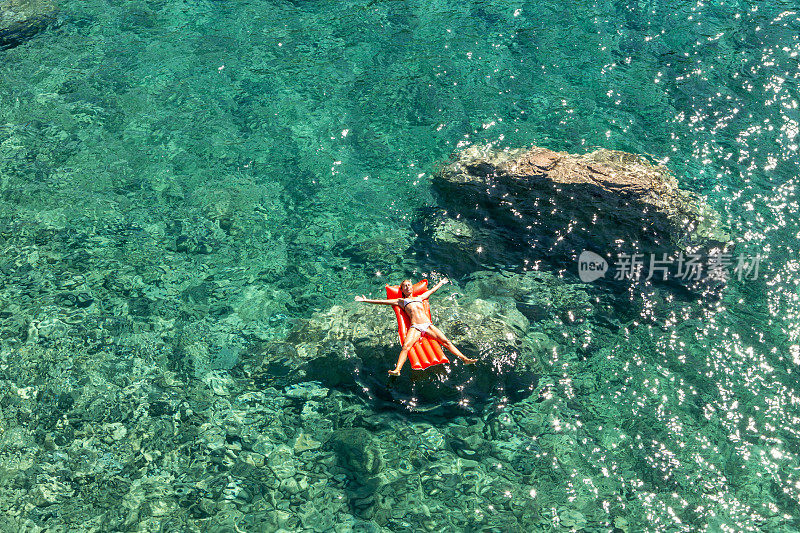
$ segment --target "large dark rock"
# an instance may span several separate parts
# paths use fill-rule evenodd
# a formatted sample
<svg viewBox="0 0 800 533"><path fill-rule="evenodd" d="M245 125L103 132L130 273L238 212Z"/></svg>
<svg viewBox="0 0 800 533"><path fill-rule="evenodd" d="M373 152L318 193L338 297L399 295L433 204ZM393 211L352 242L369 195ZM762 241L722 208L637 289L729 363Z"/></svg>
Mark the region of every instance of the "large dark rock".
<svg viewBox="0 0 800 533"><path fill-rule="evenodd" d="M42 30L53 20L57 7L57 0L0 0L0 50L15 47Z"/></svg>
<svg viewBox="0 0 800 533"><path fill-rule="evenodd" d="M542 261L557 269L576 270L576 259L583 250L591 250L610 260L620 254L643 253L647 261L650 254L702 253L726 247L730 240L721 223L719 215L706 205L698 195L679 188L677 180L665 167L652 164L633 154L602 149L583 155L555 152L541 147L503 151L484 146L473 146L458 154L457 159L441 169L434 178L434 185L445 209L429 217L425 233L433 240L430 252L467 270L479 268L481 263L527 264Z"/></svg>

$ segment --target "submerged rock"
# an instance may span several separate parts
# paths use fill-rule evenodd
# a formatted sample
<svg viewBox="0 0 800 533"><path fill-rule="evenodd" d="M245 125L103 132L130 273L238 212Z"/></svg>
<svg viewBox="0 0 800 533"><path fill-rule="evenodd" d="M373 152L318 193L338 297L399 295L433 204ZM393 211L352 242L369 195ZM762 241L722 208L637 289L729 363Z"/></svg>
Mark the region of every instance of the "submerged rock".
<svg viewBox="0 0 800 533"><path fill-rule="evenodd" d="M0 0L0 50L16 46L45 28L53 19L58 3L54 0Z"/></svg>
<svg viewBox="0 0 800 533"><path fill-rule="evenodd" d="M399 404L414 410L447 409L453 407L479 410L490 402L503 398L514 401L527 397L534 388L543 365L557 354L566 356L571 347L561 345L551 332L569 331L573 338L586 328L585 318L594 312L586 293L548 273L477 272L467 280L462 295L455 291L448 296L443 288L432 303L434 322L466 356L480 359L473 367L464 365L448 352L452 364L436 365L424 371L412 371L407 364L399 379L387 377L386 371L393 366L401 349L394 315L388 306L375 306L353 302L331 308L300 321L283 342L267 344L259 355L244 362L245 374L262 383L285 387L290 396L305 399L312 391L310 381L320 382L322 391L329 389L349 390L372 401Z"/></svg>
<svg viewBox="0 0 800 533"><path fill-rule="evenodd" d="M726 245L730 240L715 212L696 194L679 188L677 179L664 166L652 164L634 154L602 149L583 155L552 151L541 147L513 150L496 150L488 146L472 146L458 154L455 161L445 166L433 179L446 210L432 215L427 225L428 233L443 255L469 264L504 259L514 264L541 260L559 267L568 266L574 269L577 257L584 250L592 250L608 258L610 253L689 253Z"/></svg>

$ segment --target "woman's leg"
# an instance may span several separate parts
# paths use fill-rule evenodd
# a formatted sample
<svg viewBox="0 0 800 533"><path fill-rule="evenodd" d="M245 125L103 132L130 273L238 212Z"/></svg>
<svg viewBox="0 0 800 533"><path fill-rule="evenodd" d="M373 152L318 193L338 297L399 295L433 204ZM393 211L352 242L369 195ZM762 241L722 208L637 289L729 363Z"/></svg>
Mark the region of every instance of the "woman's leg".
<svg viewBox="0 0 800 533"><path fill-rule="evenodd" d="M449 339L445 336L441 330L432 325L428 328L427 333L430 337L439 342L446 348L467 364L472 364L478 360L468 358L461 353Z"/></svg>
<svg viewBox="0 0 800 533"><path fill-rule="evenodd" d="M400 375L400 372L402 367L406 361L408 352L420 337L421 333L415 328L409 328L406 334L406 340L402 347L395 369L387 372L390 374L396 376Z"/></svg>

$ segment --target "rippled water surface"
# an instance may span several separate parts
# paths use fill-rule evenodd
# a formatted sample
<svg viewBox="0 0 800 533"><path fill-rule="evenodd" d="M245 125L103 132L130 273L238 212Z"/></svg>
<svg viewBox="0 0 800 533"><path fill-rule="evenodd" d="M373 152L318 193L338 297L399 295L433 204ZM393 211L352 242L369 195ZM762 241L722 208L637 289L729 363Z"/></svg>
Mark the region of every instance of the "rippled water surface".
<svg viewBox="0 0 800 533"><path fill-rule="evenodd" d="M792 531L800 529L799 367L800 363L800 270L797 186L799 133L800 15L790 2L197 2L64 0L50 26L0 56L0 530L185 531L355 530L360 531ZM449 208L431 180L456 151L487 142L498 148L540 147L580 154L599 148L632 152L669 167L683 189L700 194L720 215L738 254L762 256L757 275L731 281L714 297L669 286L618 287L579 282L576 269L556 266L535 247L474 254L468 262L443 258L429 232L431 214ZM384 376L399 351L390 309L356 305L356 293L380 299L385 283L444 276L452 281L431 298L435 322L482 360L472 369L456 364L434 376L389 382ZM529 348L505 352L485 338L505 332ZM486 225L487 238L502 243L514 229ZM493 329L469 329L468 316L492 316ZM637 243L592 243L599 250Z"/></svg>

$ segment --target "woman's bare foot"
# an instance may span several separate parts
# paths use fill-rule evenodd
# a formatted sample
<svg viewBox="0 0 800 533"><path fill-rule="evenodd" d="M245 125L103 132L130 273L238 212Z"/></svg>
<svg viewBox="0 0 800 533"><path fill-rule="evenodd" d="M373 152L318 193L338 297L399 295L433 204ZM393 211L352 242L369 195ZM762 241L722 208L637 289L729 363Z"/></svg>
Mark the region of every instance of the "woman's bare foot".
<svg viewBox="0 0 800 533"><path fill-rule="evenodd" d="M400 374L400 370L390 370L389 369L388 374L394 376L399 376Z"/></svg>
<svg viewBox="0 0 800 533"><path fill-rule="evenodd" d="M464 357L460 359L467 365L472 364L473 364L478 360L476 359L472 359Z"/></svg>

